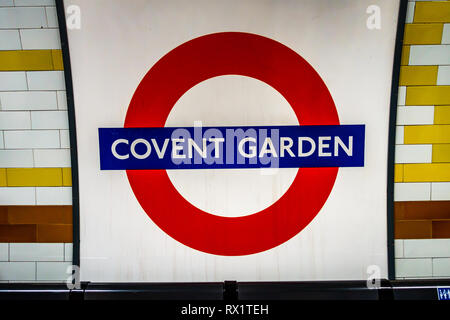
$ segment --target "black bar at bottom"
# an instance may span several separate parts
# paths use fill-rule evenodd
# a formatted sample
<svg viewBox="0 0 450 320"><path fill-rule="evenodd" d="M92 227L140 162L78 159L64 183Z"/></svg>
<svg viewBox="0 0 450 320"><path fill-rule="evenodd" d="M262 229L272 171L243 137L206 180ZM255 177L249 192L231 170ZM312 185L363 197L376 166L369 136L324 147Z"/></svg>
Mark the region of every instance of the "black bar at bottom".
<svg viewBox="0 0 450 320"><path fill-rule="evenodd" d="M269 282L263 283L254 282L252 283L248 282L238 283L239 300L243 300L379 300L378 289L369 289L366 284L366 281L348 281L344 282L338 281L312 281L310 282Z"/></svg>
<svg viewBox="0 0 450 320"><path fill-rule="evenodd" d="M84 300L223 300L223 283L89 283L87 287L84 291Z"/></svg>
<svg viewBox="0 0 450 320"><path fill-rule="evenodd" d="M394 300L438 300L437 291L437 287L445 287L450 288L450 279L435 281L437 280L403 280L391 281L391 285L393 289Z"/></svg>
<svg viewBox="0 0 450 320"><path fill-rule="evenodd" d="M442 287L450 288L450 279L434 279L432 280L399 280L393 281L381 280L380 286L374 289L367 287L366 281L322 281L300 282L241 282L231 281L211 283L98 283L82 282L80 289L69 289L65 284L21 283L0 283L0 300L180 300L224 301L277 300L289 300L293 301L314 300L438 300L437 288Z"/></svg>

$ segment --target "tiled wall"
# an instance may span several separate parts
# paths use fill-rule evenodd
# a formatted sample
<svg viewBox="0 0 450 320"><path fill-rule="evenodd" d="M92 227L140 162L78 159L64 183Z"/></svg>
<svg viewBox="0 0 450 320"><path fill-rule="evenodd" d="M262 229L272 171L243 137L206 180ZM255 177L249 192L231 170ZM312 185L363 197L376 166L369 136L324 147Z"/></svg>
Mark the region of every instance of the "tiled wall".
<svg viewBox="0 0 450 320"><path fill-rule="evenodd" d="M395 181L395 200L396 278L417 278L450 277L450 1L409 1L405 30L398 102Z"/></svg>
<svg viewBox="0 0 450 320"><path fill-rule="evenodd" d="M0 281L61 281L67 278L66 269L72 258L72 228L70 150L68 130L68 117L61 50L55 4L54 0L0 0Z"/></svg>
<svg viewBox="0 0 450 320"><path fill-rule="evenodd" d="M0 281L58 281L66 279L66 268L70 263L72 250L70 158L67 112L62 61L54 0L0 0ZM396 270L398 278L450 277L450 1L409 1L400 80L396 153L395 190Z"/></svg>

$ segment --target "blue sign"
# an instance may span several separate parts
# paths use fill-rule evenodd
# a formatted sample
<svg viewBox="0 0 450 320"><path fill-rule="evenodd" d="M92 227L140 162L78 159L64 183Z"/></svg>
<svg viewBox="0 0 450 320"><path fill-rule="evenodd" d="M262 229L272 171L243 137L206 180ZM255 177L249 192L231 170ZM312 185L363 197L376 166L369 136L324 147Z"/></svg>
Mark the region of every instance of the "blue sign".
<svg viewBox="0 0 450 320"><path fill-rule="evenodd" d="M438 301L439 300L450 300L450 287L448 288L437 288Z"/></svg>
<svg viewBox="0 0 450 320"><path fill-rule="evenodd" d="M321 125L319 126L266 126L244 127L169 127L147 128L99 128L100 156L100 166L102 170L175 169L225 169L248 168L287 168L310 167L364 167L364 147L365 125Z"/></svg>

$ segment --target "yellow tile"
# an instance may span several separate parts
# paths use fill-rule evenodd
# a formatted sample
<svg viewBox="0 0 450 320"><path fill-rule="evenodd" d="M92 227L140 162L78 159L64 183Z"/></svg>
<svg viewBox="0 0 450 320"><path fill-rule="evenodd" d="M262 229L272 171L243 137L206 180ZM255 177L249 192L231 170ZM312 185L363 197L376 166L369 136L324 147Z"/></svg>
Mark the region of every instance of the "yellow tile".
<svg viewBox="0 0 450 320"><path fill-rule="evenodd" d="M403 46L402 48L401 61L401 65L408 65L409 61L410 47L408 44L407 46Z"/></svg>
<svg viewBox="0 0 450 320"><path fill-rule="evenodd" d="M435 1L433 2L416 2L415 4L414 23L427 22L450 22L450 2L440 1Z"/></svg>
<svg viewBox="0 0 450 320"><path fill-rule="evenodd" d="M450 163L433 163L429 164L404 164L404 182L443 182L450 181Z"/></svg>
<svg viewBox="0 0 450 320"><path fill-rule="evenodd" d="M49 70L53 70L53 66L52 59L51 50L21 50L19 51L0 51L0 71L26 71Z"/></svg>
<svg viewBox="0 0 450 320"><path fill-rule="evenodd" d="M435 144L434 146L433 144L432 155L432 162L446 162L450 163L450 144Z"/></svg>
<svg viewBox="0 0 450 320"><path fill-rule="evenodd" d="M438 66L401 66L400 73L400 79L399 81L401 86L416 85L436 85L438 69Z"/></svg>
<svg viewBox="0 0 450 320"><path fill-rule="evenodd" d="M8 186L12 187L31 186L62 186L63 183L62 178L62 168L7 168L7 172Z"/></svg>
<svg viewBox="0 0 450 320"><path fill-rule="evenodd" d="M412 87L407 87L406 100L406 105L450 105L450 86L414 86Z"/></svg>
<svg viewBox="0 0 450 320"><path fill-rule="evenodd" d="M450 124L450 106L435 106L434 115L434 124Z"/></svg>
<svg viewBox="0 0 450 320"><path fill-rule="evenodd" d="M71 168L62 168L63 182L63 186L72 186Z"/></svg>
<svg viewBox="0 0 450 320"><path fill-rule="evenodd" d="M425 24L405 24L405 30L403 42L405 44L421 45L428 44L440 44L442 39L443 24L434 24L429 23Z"/></svg>
<svg viewBox="0 0 450 320"><path fill-rule="evenodd" d="M450 125L425 125L421 126L404 126L404 144L423 144L446 143L450 143Z"/></svg>
<svg viewBox="0 0 450 320"><path fill-rule="evenodd" d="M53 64L54 70L62 70L64 69L63 66L62 51L60 50L51 50L52 54Z"/></svg>
<svg viewBox="0 0 450 320"><path fill-rule="evenodd" d="M395 164L394 175L394 182L403 182L403 164Z"/></svg>
<svg viewBox="0 0 450 320"><path fill-rule="evenodd" d="M7 186L6 169L2 168L0 168L0 187L5 187Z"/></svg>

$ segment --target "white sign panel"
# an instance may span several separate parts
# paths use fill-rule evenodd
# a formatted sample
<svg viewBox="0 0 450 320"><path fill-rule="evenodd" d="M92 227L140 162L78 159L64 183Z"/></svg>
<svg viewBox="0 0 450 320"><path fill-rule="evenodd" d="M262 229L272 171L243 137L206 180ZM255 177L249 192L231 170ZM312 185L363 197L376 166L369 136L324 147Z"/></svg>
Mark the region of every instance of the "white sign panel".
<svg viewBox="0 0 450 320"><path fill-rule="evenodd" d="M386 212L387 162L390 91L399 0L307 0L287 1L251 0L170 0L99 1L65 0L72 71L78 147L80 218L80 253L81 279L88 281L263 281L364 279L378 269L380 277L387 277L387 216Z"/></svg>

